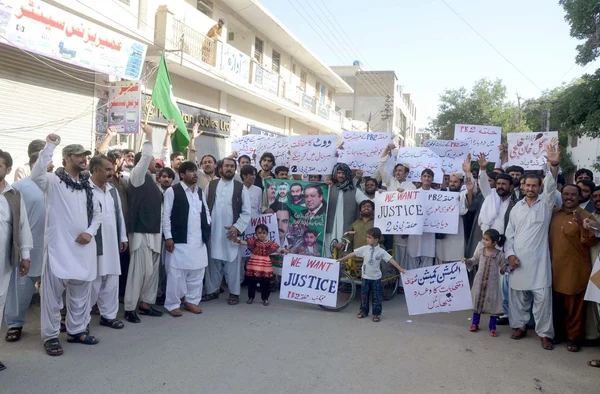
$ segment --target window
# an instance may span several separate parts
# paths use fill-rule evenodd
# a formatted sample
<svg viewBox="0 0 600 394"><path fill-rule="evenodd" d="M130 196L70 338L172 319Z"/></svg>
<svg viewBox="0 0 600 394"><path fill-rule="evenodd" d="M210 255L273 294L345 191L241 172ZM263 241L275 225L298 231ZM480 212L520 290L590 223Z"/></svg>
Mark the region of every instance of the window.
<svg viewBox="0 0 600 394"><path fill-rule="evenodd" d="M228 32L228 42L234 41L235 35L235 33L233 32Z"/></svg>
<svg viewBox="0 0 600 394"><path fill-rule="evenodd" d="M212 1L210 0L197 0L197 9L204 14L210 18L212 18L213 14L213 10L214 6Z"/></svg>
<svg viewBox="0 0 600 394"><path fill-rule="evenodd" d="M328 94L327 98L328 96L328 104L331 106L333 102L333 93L330 89L328 93Z"/></svg>
<svg viewBox="0 0 600 394"><path fill-rule="evenodd" d="M351 119L353 116L353 111L351 110L346 110L345 113L345 117Z"/></svg>
<svg viewBox="0 0 600 394"><path fill-rule="evenodd" d="M279 74L280 70L281 54L274 50L272 52L272 71Z"/></svg>
<svg viewBox="0 0 600 394"><path fill-rule="evenodd" d="M305 71L301 71L300 78L300 89L304 92L306 92L307 76L307 75Z"/></svg>
<svg viewBox="0 0 600 394"><path fill-rule="evenodd" d="M325 85L321 85L320 88L320 94L319 98L320 104L324 105L325 104L325 100L326 94L325 96L326 89Z"/></svg>
<svg viewBox="0 0 600 394"><path fill-rule="evenodd" d="M255 44L254 57L256 61L260 64L262 64L263 46L263 41L257 37L255 39Z"/></svg>
<svg viewBox="0 0 600 394"><path fill-rule="evenodd" d="M318 103L320 99L320 95L321 85L318 81L315 86L315 99Z"/></svg>

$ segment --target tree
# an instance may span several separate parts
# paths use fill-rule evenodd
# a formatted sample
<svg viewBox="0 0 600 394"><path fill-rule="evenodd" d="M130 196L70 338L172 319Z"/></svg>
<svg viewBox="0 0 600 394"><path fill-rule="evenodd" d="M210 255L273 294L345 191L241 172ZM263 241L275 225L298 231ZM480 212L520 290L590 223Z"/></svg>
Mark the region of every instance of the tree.
<svg viewBox="0 0 600 394"><path fill-rule="evenodd" d="M580 65L583 66L593 61L600 56L600 2L597 0L560 0L558 4L562 5L566 13L565 20L571 25L570 36L585 41L577 47L578 54L575 61Z"/></svg>
<svg viewBox="0 0 600 394"><path fill-rule="evenodd" d="M514 103L507 101L506 88L500 79L493 82L485 78L476 81L470 93L464 86L457 89L447 89L439 96L438 115L429 121L429 126L426 130L440 139L453 139L455 124L470 124L503 126L503 134L510 132L517 132L530 131L520 113L519 109Z"/></svg>

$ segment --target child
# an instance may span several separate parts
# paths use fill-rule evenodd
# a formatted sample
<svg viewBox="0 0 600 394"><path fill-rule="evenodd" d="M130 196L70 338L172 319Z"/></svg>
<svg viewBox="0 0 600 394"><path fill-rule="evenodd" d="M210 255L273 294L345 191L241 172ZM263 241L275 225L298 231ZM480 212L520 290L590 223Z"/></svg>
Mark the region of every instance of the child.
<svg viewBox="0 0 600 394"><path fill-rule="evenodd" d="M508 267L504 253L496 248L497 245L502 246L501 237L498 231L494 229L489 229L484 233L482 242L483 248L478 249L473 257L469 259L462 258L462 260L470 271L474 265L480 265L475 276L472 289L473 312L472 324L470 328L471 333L479 330L479 325L481 313L490 313L489 329L491 337L497 337L496 324L497 317L503 313L503 301L500 283L502 276Z"/></svg>
<svg viewBox="0 0 600 394"><path fill-rule="evenodd" d="M246 241L237 240L236 242L242 245L246 245L251 249L252 253L248 261L246 269L246 276L249 282L248 287L248 297L247 304L252 304L255 296L257 284L260 283L261 298L264 306L269 306L270 284L270 280L273 276L273 270L271 261L269 255L278 251L283 253L276 242L267 239L268 233L268 227L263 224L258 224L255 229L255 233L256 237L251 237Z"/></svg>
<svg viewBox="0 0 600 394"><path fill-rule="evenodd" d="M362 272L361 297L361 306L357 318L365 318L369 313L369 300L370 292L373 291L373 299L372 303L373 309L373 322L379 322L382 309L382 294L381 281L382 273L380 268L380 264L382 260L391 264L402 273L405 272L392 257L389 253L380 247L379 243L382 237L381 229L374 227L366 230L366 241L367 245L360 247L353 252L338 260L340 263L355 257L359 257L363 258Z"/></svg>

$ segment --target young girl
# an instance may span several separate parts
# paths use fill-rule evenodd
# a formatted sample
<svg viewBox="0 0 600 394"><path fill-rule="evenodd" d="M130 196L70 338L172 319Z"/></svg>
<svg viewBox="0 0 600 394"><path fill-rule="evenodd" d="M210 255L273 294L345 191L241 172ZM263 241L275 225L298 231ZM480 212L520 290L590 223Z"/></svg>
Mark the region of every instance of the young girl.
<svg viewBox="0 0 600 394"><path fill-rule="evenodd" d="M391 264L402 273L406 272L397 263L387 251L381 248L379 244L382 237L381 229L374 227L366 231L366 245L358 248L353 252L338 260L340 263L355 257L359 257L363 258L362 272L361 297L361 306L357 318L365 318L369 313L369 300L370 292L373 291L373 300L372 302L373 312L372 322L379 322L382 309L382 291L381 280L382 274L380 266L382 260Z"/></svg>
<svg viewBox="0 0 600 394"><path fill-rule="evenodd" d="M236 240L240 245L246 245L251 249L252 253L248 261L246 269L246 276L248 280L248 297L247 304L252 304L255 296L257 284L260 283L261 298L264 306L269 306L270 284L270 280L273 276L273 270L271 261L269 255L278 251L283 253L276 242L267 239L268 233L268 227L263 224L258 224L255 229L256 238L251 236L247 241Z"/></svg>
<svg viewBox="0 0 600 394"><path fill-rule="evenodd" d="M473 312L472 324L470 328L471 333L479 330L480 317L482 313L486 313L490 314L489 330L492 337L497 337L496 324L497 317L503 313L502 301L503 301L500 283L502 276L508 267L504 253L496 248L500 241L501 236L497 230L493 229L489 229L484 233L482 242L483 248L478 249L473 257L469 259L462 258L462 260L470 271L474 265L480 265L475 276L472 289Z"/></svg>

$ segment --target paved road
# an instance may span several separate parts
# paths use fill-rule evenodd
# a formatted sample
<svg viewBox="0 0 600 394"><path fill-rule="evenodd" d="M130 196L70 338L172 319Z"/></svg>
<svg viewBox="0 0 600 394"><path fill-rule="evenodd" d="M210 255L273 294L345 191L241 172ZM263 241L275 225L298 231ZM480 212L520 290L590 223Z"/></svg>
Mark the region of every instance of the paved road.
<svg viewBox="0 0 600 394"><path fill-rule="evenodd" d="M355 319L358 303L339 313L326 312L315 306L279 300L275 294L270 307L261 304L228 306L223 298L203 304L204 314L197 316L185 312L183 317L144 318L139 325L128 324L120 331L98 326L98 317L93 317L91 330L102 341L96 346L63 343L65 355L54 358L45 355L39 335L39 307L33 306L29 316L35 323L27 326L22 341L10 344L0 340L0 358L7 363L8 369L0 373L0 393L74 393L78 394L115 393L236 393L251 394L288 393L546 393L600 393L600 371L586 366L587 359L600 358L600 348L586 348L579 354L568 353L564 345L551 352L541 349L538 338L531 336L517 342L510 339L508 327L500 327L500 338L491 338L485 330L475 334L468 331L468 312L408 317L403 296L385 303L381 323Z"/></svg>

